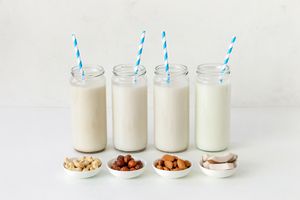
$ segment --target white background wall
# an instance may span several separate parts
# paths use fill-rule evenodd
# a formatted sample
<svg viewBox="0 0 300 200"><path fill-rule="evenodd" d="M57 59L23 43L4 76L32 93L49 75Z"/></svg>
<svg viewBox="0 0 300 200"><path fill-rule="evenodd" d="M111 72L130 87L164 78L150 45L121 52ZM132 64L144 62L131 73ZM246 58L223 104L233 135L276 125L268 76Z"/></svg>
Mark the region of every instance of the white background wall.
<svg viewBox="0 0 300 200"><path fill-rule="evenodd" d="M233 88L232 99L233 106L300 106L300 0L232 0L222 1L186 0L182 1L168 0L112 0L108 1L100 0L88 0L84 1L74 0L0 0L0 106L69 106L68 82L70 67L76 63L72 46L71 33L76 32L84 63L98 63L105 67L108 80L110 80L112 66L117 64L134 62L137 50L137 45L141 31L146 29L147 33L142 63L146 66L150 81L154 66L162 63L161 30L167 31L167 36L170 62L186 64L189 68L192 81L195 76L195 66L202 63L211 61L222 62L225 53L230 39L233 34L237 34L237 40L231 60Z"/></svg>

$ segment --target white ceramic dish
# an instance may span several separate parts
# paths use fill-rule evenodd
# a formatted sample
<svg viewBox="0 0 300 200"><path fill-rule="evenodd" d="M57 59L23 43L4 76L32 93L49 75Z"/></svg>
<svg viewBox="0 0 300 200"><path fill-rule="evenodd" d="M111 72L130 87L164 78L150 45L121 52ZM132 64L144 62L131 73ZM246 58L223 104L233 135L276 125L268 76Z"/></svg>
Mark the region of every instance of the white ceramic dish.
<svg viewBox="0 0 300 200"><path fill-rule="evenodd" d="M112 159L108 162L107 163L107 167L110 173L115 176L119 178L126 179L134 178L139 176L143 174L146 168L146 162L144 160L137 158L133 157L136 161L139 160L142 162L143 166L142 168L137 170L131 171L121 171L112 169L111 167L114 161L116 161L116 158Z"/></svg>
<svg viewBox="0 0 300 200"><path fill-rule="evenodd" d="M190 172L192 168L192 164L190 161L191 165L189 168L182 170L176 171L172 171L162 170L155 167L155 163L160 159L158 159L156 160L152 163L152 166L155 172L159 175L165 178L173 179L180 178L181 178L188 175Z"/></svg>
<svg viewBox="0 0 300 200"><path fill-rule="evenodd" d="M203 168L203 163L202 159L199 163L199 166L201 170L205 175L218 178L225 178L231 176L236 172L238 167L238 163L236 161L236 167L232 169L228 170L216 170L208 169L204 167Z"/></svg>
<svg viewBox="0 0 300 200"><path fill-rule="evenodd" d="M91 171L82 172L78 171L74 171L67 169L64 167L64 162L63 164L63 168L66 174L72 177L81 179L85 178L89 178L94 176L98 174L99 173L103 163L96 169ZM76 158L71 158L71 160L78 159Z"/></svg>

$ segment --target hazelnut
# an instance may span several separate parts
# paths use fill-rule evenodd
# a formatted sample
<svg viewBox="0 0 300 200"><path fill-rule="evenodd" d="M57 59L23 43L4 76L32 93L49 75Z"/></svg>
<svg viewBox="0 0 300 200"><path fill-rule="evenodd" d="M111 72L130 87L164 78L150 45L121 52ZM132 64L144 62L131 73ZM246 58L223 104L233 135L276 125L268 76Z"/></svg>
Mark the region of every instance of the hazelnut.
<svg viewBox="0 0 300 200"><path fill-rule="evenodd" d="M129 168L125 166L121 168L120 171L129 171Z"/></svg>
<svg viewBox="0 0 300 200"><path fill-rule="evenodd" d="M119 155L112 165L111 168L116 170L123 171L131 171L141 169L143 167L143 163L139 160L140 161L133 160L135 159L129 154L125 156ZM100 160L100 164L101 166L101 162Z"/></svg>
<svg viewBox="0 0 300 200"><path fill-rule="evenodd" d="M116 163L114 162L111 166L112 169L116 169L118 167Z"/></svg>
<svg viewBox="0 0 300 200"><path fill-rule="evenodd" d="M129 154L124 157L124 162L127 163L131 160L132 156L131 158L131 154L130 156Z"/></svg>
<svg viewBox="0 0 300 200"><path fill-rule="evenodd" d="M119 155L117 158L117 160L124 160L124 156L123 155Z"/></svg>
<svg viewBox="0 0 300 200"><path fill-rule="evenodd" d="M135 167L137 163L136 164L135 159L134 161L133 159L128 162L128 167L131 168Z"/></svg>
<svg viewBox="0 0 300 200"><path fill-rule="evenodd" d="M123 159L118 159L116 162L116 163L118 167L122 167L126 164L125 163Z"/></svg>
<svg viewBox="0 0 300 200"><path fill-rule="evenodd" d="M139 165L143 166L143 164L139 159L137 162L136 160L137 165Z"/></svg>
<svg viewBox="0 0 300 200"><path fill-rule="evenodd" d="M143 164L141 163L137 163L135 167L136 170L141 169L143 166Z"/></svg>

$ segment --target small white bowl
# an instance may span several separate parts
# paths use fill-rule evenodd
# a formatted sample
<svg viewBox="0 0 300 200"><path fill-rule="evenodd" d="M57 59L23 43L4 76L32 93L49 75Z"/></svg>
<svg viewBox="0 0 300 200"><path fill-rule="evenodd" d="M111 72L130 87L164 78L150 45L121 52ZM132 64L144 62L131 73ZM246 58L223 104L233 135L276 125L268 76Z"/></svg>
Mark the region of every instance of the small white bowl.
<svg viewBox="0 0 300 200"><path fill-rule="evenodd" d="M121 171L112 169L111 167L113 163L113 162L117 160L116 158L112 159L111 160L107 162L107 167L110 173L115 176L119 178L126 179L134 178L139 176L143 174L146 168L146 162L144 160L132 157L137 161L138 160L140 160L142 162L143 166L142 168L137 170L131 171Z"/></svg>
<svg viewBox="0 0 300 200"><path fill-rule="evenodd" d="M63 168L67 175L72 176L72 177L81 179L88 178L95 176L100 172L100 168L102 167L102 164L96 169L89 171L74 171L67 169L64 167L64 162L63 164ZM71 160L78 159L76 158L71 158Z"/></svg>
<svg viewBox="0 0 300 200"><path fill-rule="evenodd" d="M218 178L224 178L232 176L237 170L238 164L236 161L236 167L232 169L228 170L216 170L208 169L204 167L203 168L203 163L202 159L199 163L199 166L201 170L205 175Z"/></svg>
<svg viewBox="0 0 300 200"><path fill-rule="evenodd" d="M152 166L155 172L159 175L165 178L174 179L181 178L188 175L190 172L192 168L192 164L190 161L191 165L189 168L182 170L176 171L172 171L162 170L155 167L156 161L157 163L159 159L158 159L156 160L152 163Z"/></svg>

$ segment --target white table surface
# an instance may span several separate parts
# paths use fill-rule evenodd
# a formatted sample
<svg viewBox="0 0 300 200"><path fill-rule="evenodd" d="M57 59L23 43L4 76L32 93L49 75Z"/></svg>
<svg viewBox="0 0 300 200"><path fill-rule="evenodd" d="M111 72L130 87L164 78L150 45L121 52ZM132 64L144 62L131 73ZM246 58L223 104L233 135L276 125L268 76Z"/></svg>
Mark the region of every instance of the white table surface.
<svg viewBox="0 0 300 200"><path fill-rule="evenodd" d="M160 199L164 198L170 200L187 198L208 199L290 199L300 199L300 108L232 108L232 141L229 150L238 154L240 166L238 172L232 177L224 179L216 179L203 175L196 165L203 153L191 145L187 152L177 154L194 162L191 174L185 178L174 180L164 179L155 174L148 164L145 175L131 180L121 180L112 176L105 167L97 177L81 180L68 177L62 169L62 163L65 156L81 155L72 149L70 137L69 112L68 108L45 108L1 107L0 112L0 132L1 136L0 145L1 154L0 181L0 199L80 199ZM163 154L150 145L145 152L133 154L142 157L149 163ZM113 149L110 142L108 148L102 153L94 154L104 162L120 153Z"/></svg>

